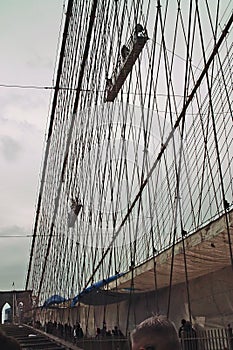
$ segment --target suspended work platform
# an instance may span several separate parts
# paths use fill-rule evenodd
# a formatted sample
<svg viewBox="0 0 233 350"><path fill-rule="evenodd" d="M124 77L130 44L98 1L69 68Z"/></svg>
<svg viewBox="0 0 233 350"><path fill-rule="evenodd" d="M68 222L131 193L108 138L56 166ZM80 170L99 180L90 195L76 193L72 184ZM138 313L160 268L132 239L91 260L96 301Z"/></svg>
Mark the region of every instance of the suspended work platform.
<svg viewBox="0 0 233 350"><path fill-rule="evenodd" d="M106 90L106 95L105 102L113 102L124 83L128 75L131 71L133 66L143 49L148 39L147 30L139 24L137 24L131 36L126 45L123 45L121 49L121 56L116 66L110 79L107 79Z"/></svg>

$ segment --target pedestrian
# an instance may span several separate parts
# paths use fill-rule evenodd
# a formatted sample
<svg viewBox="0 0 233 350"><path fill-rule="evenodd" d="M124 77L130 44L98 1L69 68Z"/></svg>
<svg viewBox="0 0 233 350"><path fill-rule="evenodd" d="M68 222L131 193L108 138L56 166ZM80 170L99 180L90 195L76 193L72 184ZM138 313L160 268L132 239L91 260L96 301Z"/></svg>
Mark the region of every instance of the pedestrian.
<svg viewBox="0 0 233 350"><path fill-rule="evenodd" d="M99 339L101 338L101 330L98 326L96 329L96 338Z"/></svg>
<svg viewBox="0 0 233 350"><path fill-rule="evenodd" d="M187 320L183 319L181 321L181 325L179 329L179 336L181 339L182 333L183 331L184 333L186 321Z"/></svg>
<svg viewBox="0 0 233 350"><path fill-rule="evenodd" d="M227 327L227 335L229 347L230 350L233 350L233 332L230 324L228 324Z"/></svg>
<svg viewBox="0 0 233 350"><path fill-rule="evenodd" d="M74 328L74 336L75 340L78 340L83 338L83 335L84 337L83 331L81 327L80 323L77 322Z"/></svg>
<svg viewBox="0 0 233 350"><path fill-rule="evenodd" d="M196 332L193 328L191 323L190 321L186 321L183 329L181 332L181 337L182 349L187 350L197 350L198 348L198 344Z"/></svg>

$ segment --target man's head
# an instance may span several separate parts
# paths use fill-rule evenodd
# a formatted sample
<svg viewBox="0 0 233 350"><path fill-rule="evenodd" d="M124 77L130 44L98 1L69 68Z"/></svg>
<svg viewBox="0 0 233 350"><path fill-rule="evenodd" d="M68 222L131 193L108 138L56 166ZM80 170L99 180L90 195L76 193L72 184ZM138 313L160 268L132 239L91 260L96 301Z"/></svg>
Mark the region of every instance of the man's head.
<svg viewBox="0 0 233 350"><path fill-rule="evenodd" d="M145 320L139 324L131 334L132 350L180 350L180 345L176 330L172 323L164 316L154 316Z"/></svg>

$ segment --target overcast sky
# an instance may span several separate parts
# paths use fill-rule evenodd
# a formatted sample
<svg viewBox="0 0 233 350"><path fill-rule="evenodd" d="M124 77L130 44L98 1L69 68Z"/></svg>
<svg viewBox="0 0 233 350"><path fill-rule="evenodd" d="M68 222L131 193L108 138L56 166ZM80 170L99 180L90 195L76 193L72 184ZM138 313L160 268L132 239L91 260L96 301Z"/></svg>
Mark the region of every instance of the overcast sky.
<svg viewBox="0 0 233 350"><path fill-rule="evenodd" d="M11 290L13 281L16 289L24 289L28 264L31 241L31 237L24 237L32 234L39 181L39 175L44 145L44 138L49 108L50 91L44 90L9 88L0 86L0 162L1 166L0 179L0 290ZM60 24L63 16L63 0L6 0L0 2L0 46L1 50L0 63L0 85L22 85L51 86L53 77Z"/></svg>

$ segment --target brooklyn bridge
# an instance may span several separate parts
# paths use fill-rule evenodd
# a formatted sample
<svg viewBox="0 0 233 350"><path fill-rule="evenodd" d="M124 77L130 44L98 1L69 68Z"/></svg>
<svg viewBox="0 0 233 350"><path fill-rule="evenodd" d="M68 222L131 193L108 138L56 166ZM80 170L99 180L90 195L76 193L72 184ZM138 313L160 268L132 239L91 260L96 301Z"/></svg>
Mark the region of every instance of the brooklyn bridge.
<svg viewBox="0 0 233 350"><path fill-rule="evenodd" d="M233 9L231 1L111 0L67 0L54 89L52 97L33 231L25 289L0 293L0 308L8 301L12 310L11 324L4 325L7 333L15 335L25 349L37 348L104 349L130 349L129 334L143 320L155 314L165 315L179 328L181 319L190 321L197 334L199 349L232 349L233 297L233 255L232 251L233 229L233 184L232 180L233 130L233 82L232 78L233 64ZM45 343L48 336L52 346Z"/></svg>

